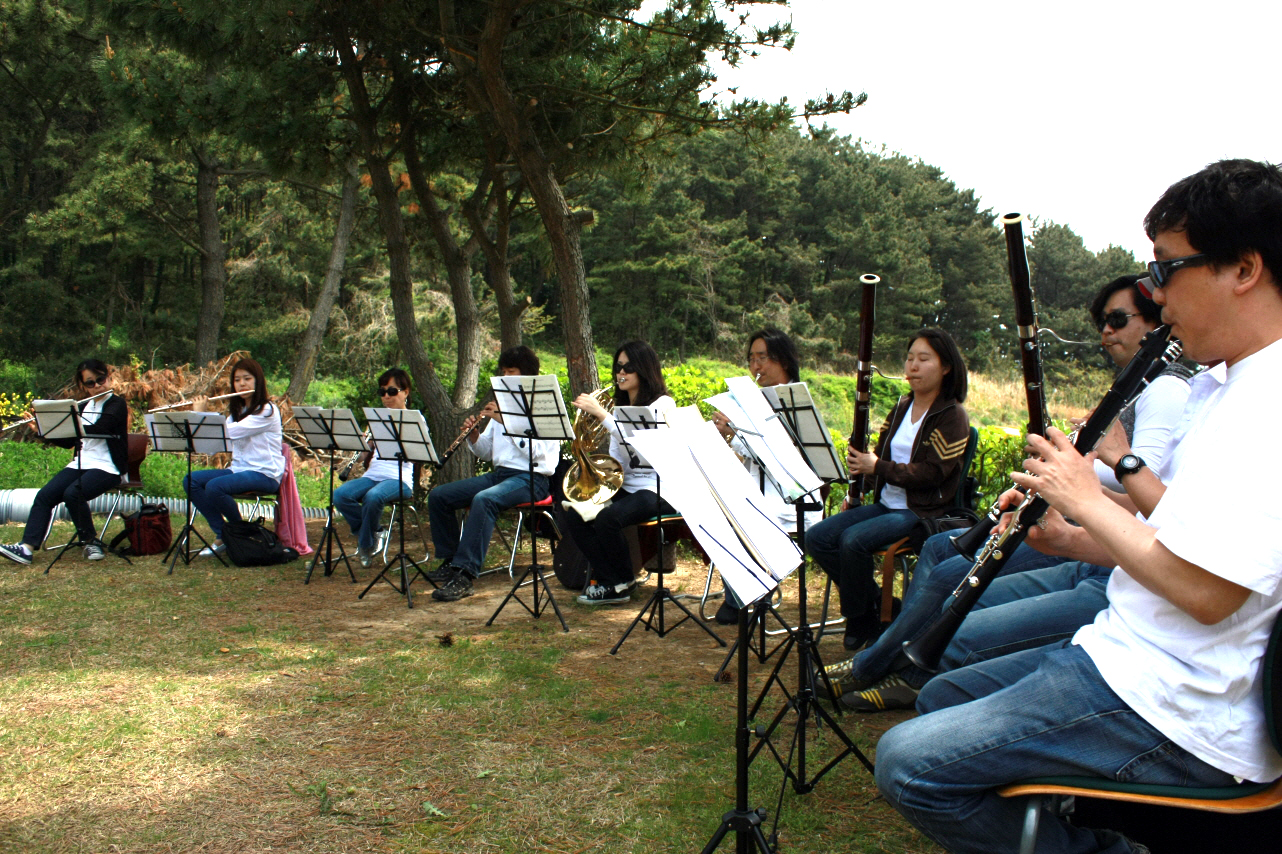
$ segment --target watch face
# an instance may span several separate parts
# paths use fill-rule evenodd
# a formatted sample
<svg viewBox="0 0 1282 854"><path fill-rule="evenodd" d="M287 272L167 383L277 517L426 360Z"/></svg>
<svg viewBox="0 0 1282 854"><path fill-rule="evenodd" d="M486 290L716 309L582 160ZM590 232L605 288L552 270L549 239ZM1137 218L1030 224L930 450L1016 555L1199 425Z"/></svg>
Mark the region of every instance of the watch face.
<svg viewBox="0 0 1282 854"><path fill-rule="evenodd" d="M1138 467L1138 458L1133 454L1125 454L1119 461L1119 466L1125 469L1134 469Z"/></svg>

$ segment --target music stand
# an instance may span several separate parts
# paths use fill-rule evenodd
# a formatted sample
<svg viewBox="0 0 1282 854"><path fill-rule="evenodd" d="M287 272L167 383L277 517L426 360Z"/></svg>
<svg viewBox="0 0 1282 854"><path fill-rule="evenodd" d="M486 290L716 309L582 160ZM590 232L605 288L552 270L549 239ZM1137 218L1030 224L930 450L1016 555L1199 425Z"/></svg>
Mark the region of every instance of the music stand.
<svg viewBox="0 0 1282 854"><path fill-rule="evenodd" d="M180 411L150 413L144 417L153 450L160 452L185 453L188 484L192 472L192 455L196 453L211 455L230 451L231 447L225 430L226 418L221 413ZM184 526L162 559L170 561L168 574L172 574L179 556L187 566L191 563L190 539L193 535L212 550L212 546L194 526L195 507L188 494ZM223 567L227 565L218 551L212 551Z"/></svg>
<svg viewBox="0 0 1282 854"><path fill-rule="evenodd" d="M77 478L83 474L83 461L79 452L84 439L108 439L107 435L88 434L84 433L79 406L82 401L68 399L64 400L38 400L31 403L39 437L44 440L71 440L77 443L75 454L77 466ZM46 575L68 550L77 546L81 547L91 544L80 539L80 534L77 529L75 535L61 548L45 570Z"/></svg>
<svg viewBox="0 0 1282 854"><path fill-rule="evenodd" d="M432 443L429 429L421 411L415 410L363 407L378 458L402 464L406 462L439 465L439 458ZM399 552L391 561L387 561L382 570L359 595L360 600L380 579L407 598L407 607L413 608L411 585L419 576L436 587L420 565L405 553L404 521L406 513L402 512L398 516ZM401 584L399 588L387 575L394 567L399 568ZM402 499L405 486L402 481Z"/></svg>
<svg viewBox="0 0 1282 854"><path fill-rule="evenodd" d="M295 419L301 429L308 444L315 451L329 452L329 496L326 523L321 541L306 574L304 583L308 584L316 566L324 551L325 577L331 576L333 564L339 561L346 563L352 583L356 583L354 572L335 526L333 498L334 491L335 451L357 452L370 450L350 409L326 409L308 406L298 406L293 409ZM333 547L337 542L339 557L333 558Z"/></svg>
<svg viewBox="0 0 1282 854"><path fill-rule="evenodd" d="M664 537L661 489L662 477L631 445L629 440L639 431L669 427L667 421L657 416L650 408L642 406L616 406L613 413L622 448L630 455L630 464L633 469L647 468L655 471L656 483L655 519L657 524L659 565L657 586L622 636L609 653L614 656L638 624L644 624L647 631L654 630L661 639L688 620L692 620L723 647L727 644L701 619L676 598L664 584L664 574L668 571L664 564ZM665 605L669 602L677 606L686 615L670 626L666 625Z"/></svg>
<svg viewBox="0 0 1282 854"><path fill-rule="evenodd" d="M536 497L534 485L534 441L540 440L572 441L575 437L557 378L552 375L492 377L492 386L505 435L528 442L529 502L532 520L535 512ZM517 580L485 625L490 626L509 602L515 600L537 620L550 603L564 631L568 632L568 627L560 611L538 560L535 525L531 523L531 563ZM532 575L533 605L528 603L518 595L520 589ZM541 591L547 597L541 602Z"/></svg>

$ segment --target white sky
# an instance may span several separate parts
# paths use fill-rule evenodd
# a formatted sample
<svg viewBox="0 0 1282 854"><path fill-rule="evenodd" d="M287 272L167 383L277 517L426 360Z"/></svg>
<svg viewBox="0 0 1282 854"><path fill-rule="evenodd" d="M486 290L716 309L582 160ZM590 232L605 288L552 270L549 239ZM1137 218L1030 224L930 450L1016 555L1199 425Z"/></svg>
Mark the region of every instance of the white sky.
<svg viewBox="0 0 1282 854"><path fill-rule="evenodd" d="M784 95L798 108L827 91L868 92L865 107L826 120L842 134L937 165L960 187L974 189L996 216L1012 210L1070 226L1093 252L1116 243L1148 261L1151 247L1140 226L1145 212L1169 184L1225 156L1280 161L1277 45L1282 38L1282 3L1234 0L1194 4L1185 0L1077 0L1073 2L859 2L855 0L793 0L788 8L753 7L753 21L790 16L798 35L794 51L768 50L736 70L723 68L716 88L738 86L738 96L774 100Z"/></svg>

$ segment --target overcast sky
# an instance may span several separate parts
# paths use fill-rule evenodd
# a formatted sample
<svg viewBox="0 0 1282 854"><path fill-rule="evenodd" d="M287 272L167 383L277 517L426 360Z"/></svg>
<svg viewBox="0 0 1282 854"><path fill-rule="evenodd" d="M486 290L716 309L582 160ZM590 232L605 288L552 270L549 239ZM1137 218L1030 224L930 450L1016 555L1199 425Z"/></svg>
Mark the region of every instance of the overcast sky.
<svg viewBox="0 0 1282 854"><path fill-rule="evenodd" d="M1071 226L1094 252L1116 243L1148 261L1151 247L1140 226L1145 212L1169 184L1225 156L1280 161L1277 44L1282 37L1282 3L1223 0L1195 4L1181 0L1077 0L1073 2L863 2L859 0L793 0L781 15L790 16L799 35L793 52L767 51L738 70L724 69L717 87L738 86L738 97L787 98L798 107L827 90L868 92L867 105L827 120L843 134L938 165L959 187L973 188L996 215L1015 210ZM758 6L752 20L768 21L780 11Z"/></svg>

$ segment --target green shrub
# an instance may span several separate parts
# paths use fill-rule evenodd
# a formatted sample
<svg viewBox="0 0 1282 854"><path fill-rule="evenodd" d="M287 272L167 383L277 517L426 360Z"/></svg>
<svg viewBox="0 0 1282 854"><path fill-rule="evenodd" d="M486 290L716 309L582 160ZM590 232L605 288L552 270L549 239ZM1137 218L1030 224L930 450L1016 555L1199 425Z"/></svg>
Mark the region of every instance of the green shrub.
<svg viewBox="0 0 1282 854"><path fill-rule="evenodd" d="M70 462L72 455L70 450L36 443L8 441L0 444L0 487L7 489L41 488L57 473Z"/></svg>

